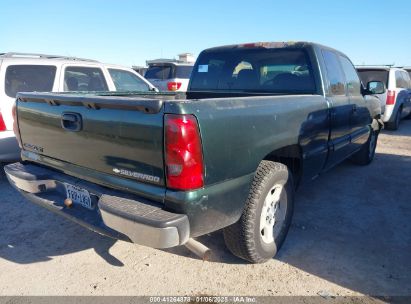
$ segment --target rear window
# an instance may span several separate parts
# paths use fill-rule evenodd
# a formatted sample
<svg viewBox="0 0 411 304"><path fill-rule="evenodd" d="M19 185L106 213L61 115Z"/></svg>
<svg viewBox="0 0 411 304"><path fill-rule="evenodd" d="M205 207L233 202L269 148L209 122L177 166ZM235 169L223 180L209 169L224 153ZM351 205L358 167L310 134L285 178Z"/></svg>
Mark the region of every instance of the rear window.
<svg viewBox="0 0 411 304"><path fill-rule="evenodd" d="M52 91L56 72L56 66L32 65L11 65L7 67L5 78L5 93L10 97L14 98L18 92L31 92L35 91L40 92L47 92Z"/></svg>
<svg viewBox="0 0 411 304"><path fill-rule="evenodd" d="M136 75L130 72L124 70L116 69L108 69L113 81L117 91L147 91L150 89L148 85L141 79Z"/></svg>
<svg viewBox="0 0 411 304"><path fill-rule="evenodd" d="M278 93L315 93L316 89L310 62L305 50L299 49L240 49L236 50L207 52L201 54L193 71L191 80L190 91L226 91L249 92Z"/></svg>
<svg viewBox="0 0 411 304"><path fill-rule="evenodd" d="M170 65L158 65L154 66L150 66L146 72L145 74L145 78L150 79L158 79L163 80L173 78L172 71L172 66Z"/></svg>
<svg viewBox="0 0 411 304"><path fill-rule="evenodd" d="M378 81L383 82L388 88L388 81L389 73L387 70L367 69L357 69L358 73L363 84L366 86L368 82L373 81Z"/></svg>
<svg viewBox="0 0 411 304"><path fill-rule="evenodd" d="M72 66L65 69L64 80L64 91L109 91L102 71L100 68Z"/></svg>
<svg viewBox="0 0 411 304"><path fill-rule="evenodd" d="M193 71L193 66L176 66L175 78L180 78L189 79L191 75L192 69Z"/></svg>

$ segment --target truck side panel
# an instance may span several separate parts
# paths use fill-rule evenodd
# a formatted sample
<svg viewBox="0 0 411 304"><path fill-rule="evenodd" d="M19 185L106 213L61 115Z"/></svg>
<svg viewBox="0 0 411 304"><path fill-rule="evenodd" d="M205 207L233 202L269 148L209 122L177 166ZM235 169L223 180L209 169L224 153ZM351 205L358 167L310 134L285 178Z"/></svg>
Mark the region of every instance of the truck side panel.
<svg viewBox="0 0 411 304"><path fill-rule="evenodd" d="M166 206L195 217L190 219L191 231L200 235L230 225L239 219L248 194L249 187L256 169L261 161L277 150L289 146L299 146L303 166L302 170L305 177L311 177L319 173L327 160L329 127L328 120L328 106L323 96L313 95L300 95L298 96L281 96L207 99L182 102L166 102L165 107L165 113L193 114L197 117L202 138L205 169L205 181L206 189L185 193L167 190L165 201ZM210 217L205 217L201 211L205 207Z"/></svg>

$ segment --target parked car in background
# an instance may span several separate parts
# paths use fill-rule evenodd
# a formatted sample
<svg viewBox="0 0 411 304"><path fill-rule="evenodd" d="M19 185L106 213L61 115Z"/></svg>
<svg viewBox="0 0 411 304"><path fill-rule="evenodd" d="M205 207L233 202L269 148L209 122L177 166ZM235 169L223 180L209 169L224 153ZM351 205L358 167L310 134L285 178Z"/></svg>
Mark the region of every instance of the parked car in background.
<svg viewBox="0 0 411 304"><path fill-rule="evenodd" d="M356 68L363 83L365 84L371 81L379 81L384 83L387 89L386 93L380 94L374 94L380 99L383 116L382 117L387 129L394 130L398 129L401 119L411 115L411 82L409 73L404 69L387 66L357 66Z"/></svg>
<svg viewBox="0 0 411 304"><path fill-rule="evenodd" d="M148 68L144 75L146 79L153 83L160 91L167 91L186 92L187 90L190 77L193 68L194 62L188 62L183 60L169 59L158 59L154 60L147 61Z"/></svg>
<svg viewBox="0 0 411 304"><path fill-rule="evenodd" d="M142 76L144 77L145 74L148 68L149 67L143 66L134 66L136 65L132 66L132 69L138 73Z"/></svg>
<svg viewBox="0 0 411 304"><path fill-rule="evenodd" d="M12 161L20 158L20 151L12 129L13 122L12 109L17 92L29 92L33 91L44 92L97 91L152 91L156 88L140 75L130 68L116 65L104 64L94 60L52 55L17 53L0 53L0 161Z"/></svg>
<svg viewBox="0 0 411 304"><path fill-rule="evenodd" d="M50 93L19 93L16 102L16 132L23 148L22 155L24 162L5 166L6 175L11 184L31 201L96 231L154 248L166 248L181 245L196 246L191 239L223 228L225 242L234 255L254 263L268 261L280 249L292 221L294 194L298 184L316 177L348 158L359 165L368 165L373 159L381 126L379 101L372 93L384 93L383 83L371 82L364 89L352 63L344 53L318 44L302 42L278 43L273 42L224 46L205 50L199 56L193 70L187 94L154 94L153 98L89 95L70 95ZM62 106L56 107L49 100L57 102ZM169 99L172 95L183 99Z"/></svg>

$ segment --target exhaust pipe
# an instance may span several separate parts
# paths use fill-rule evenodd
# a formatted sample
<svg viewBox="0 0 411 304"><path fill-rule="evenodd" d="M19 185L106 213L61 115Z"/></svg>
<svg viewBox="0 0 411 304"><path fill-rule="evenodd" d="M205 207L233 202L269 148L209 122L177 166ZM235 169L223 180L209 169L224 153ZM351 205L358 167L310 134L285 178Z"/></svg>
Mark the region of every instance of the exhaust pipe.
<svg viewBox="0 0 411 304"><path fill-rule="evenodd" d="M211 250L207 247L199 242L191 238L184 244L187 249L188 249L199 257L204 261L209 260L209 259L211 255Z"/></svg>

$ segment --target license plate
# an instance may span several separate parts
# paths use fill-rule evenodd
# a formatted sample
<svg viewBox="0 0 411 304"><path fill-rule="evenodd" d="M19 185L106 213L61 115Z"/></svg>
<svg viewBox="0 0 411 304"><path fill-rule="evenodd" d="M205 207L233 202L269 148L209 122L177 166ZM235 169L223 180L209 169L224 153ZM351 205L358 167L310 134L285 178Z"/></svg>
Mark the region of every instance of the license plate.
<svg viewBox="0 0 411 304"><path fill-rule="evenodd" d="M66 189L67 198L68 198L72 200L74 204L79 204L86 208L91 209L93 209L92 204L91 198L89 192L86 190L70 184L64 184Z"/></svg>

